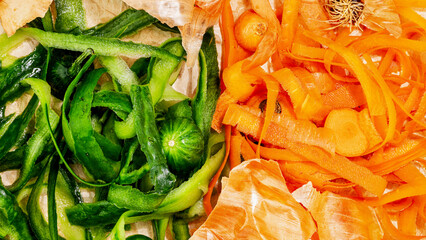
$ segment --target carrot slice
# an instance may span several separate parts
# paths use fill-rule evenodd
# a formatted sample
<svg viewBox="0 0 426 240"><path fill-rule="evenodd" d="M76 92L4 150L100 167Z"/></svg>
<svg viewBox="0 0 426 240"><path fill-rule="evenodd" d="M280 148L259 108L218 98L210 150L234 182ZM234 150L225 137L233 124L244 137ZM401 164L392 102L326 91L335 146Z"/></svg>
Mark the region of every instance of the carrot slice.
<svg viewBox="0 0 426 240"><path fill-rule="evenodd" d="M378 216L381 223L381 225L386 235L388 235L390 239L407 240L411 240L422 239L426 236L416 236L410 235L403 233L397 229L395 227L392 223L389 217L389 216L383 208L384 207L378 207L374 210Z"/></svg>
<svg viewBox="0 0 426 240"><path fill-rule="evenodd" d="M419 208L417 203L415 201L412 205L405 210L401 212L400 212L398 220L398 229L402 232L406 234L412 235L416 235L417 226L416 222Z"/></svg>
<svg viewBox="0 0 426 240"><path fill-rule="evenodd" d="M354 110L347 108L343 108L345 109L332 110L326 119L324 127L333 130L334 134L336 138L336 153L340 154L344 156L353 157L362 155L368 148L368 144L367 137L361 129L358 120L358 113Z"/></svg>

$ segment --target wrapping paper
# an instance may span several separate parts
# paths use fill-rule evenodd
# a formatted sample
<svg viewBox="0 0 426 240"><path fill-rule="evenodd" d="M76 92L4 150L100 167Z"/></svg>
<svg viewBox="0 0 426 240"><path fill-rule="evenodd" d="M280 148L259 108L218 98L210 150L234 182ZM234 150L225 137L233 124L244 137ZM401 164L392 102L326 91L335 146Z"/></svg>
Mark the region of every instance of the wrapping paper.
<svg viewBox="0 0 426 240"><path fill-rule="evenodd" d="M266 239L270 240L281 239L298 240L309 239L316 230L315 224L309 214L293 197L288 190L278 164L274 161L258 160L251 160L243 163L231 171L229 178L224 178L223 183L224 186L216 206L206 221L194 234L190 240L239 239Z"/></svg>

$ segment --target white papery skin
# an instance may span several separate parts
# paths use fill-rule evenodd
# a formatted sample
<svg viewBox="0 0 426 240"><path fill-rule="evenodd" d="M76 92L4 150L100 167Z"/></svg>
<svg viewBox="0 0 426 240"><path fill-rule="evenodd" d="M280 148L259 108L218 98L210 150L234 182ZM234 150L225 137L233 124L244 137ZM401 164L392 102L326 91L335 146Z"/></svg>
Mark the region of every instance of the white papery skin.
<svg viewBox="0 0 426 240"><path fill-rule="evenodd" d="M192 13L194 9L195 0L143 0L145 1L137 0L122 0L130 6L136 9L142 9L158 19L162 22L172 27L175 26L182 26L186 24L191 21Z"/></svg>
<svg viewBox="0 0 426 240"><path fill-rule="evenodd" d="M27 23L38 17L43 17L47 11L53 0L2 0L0 3L0 20L6 33L10 36L14 34L16 30L22 27Z"/></svg>

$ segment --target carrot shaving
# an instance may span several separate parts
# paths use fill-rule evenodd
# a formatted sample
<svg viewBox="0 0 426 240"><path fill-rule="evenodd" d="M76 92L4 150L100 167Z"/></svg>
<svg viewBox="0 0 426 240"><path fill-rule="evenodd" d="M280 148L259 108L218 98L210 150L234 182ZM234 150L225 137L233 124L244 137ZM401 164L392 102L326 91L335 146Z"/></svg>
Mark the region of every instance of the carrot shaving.
<svg viewBox="0 0 426 240"><path fill-rule="evenodd" d="M279 91L279 87L278 83L266 75L264 79L267 89L267 103L264 122L263 124L261 133L258 142L259 140L257 151L256 149L256 154L259 159L260 157L260 150L261 142L266 133L267 130L271 122L273 114L274 114L275 110L276 102L278 95Z"/></svg>
<svg viewBox="0 0 426 240"><path fill-rule="evenodd" d="M281 25L281 33L282 33L280 37L278 46L279 46L280 51L288 51L291 47L294 40L295 34L297 29L299 8L301 4L301 0L287 0L283 2L283 11Z"/></svg>
<svg viewBox="0 0 426 240"><path fill-rule="evenodd" d="M406 234L401 232L397 229L395 227L392 223L389 217L389 216L382 207L378 207L375 209L380 221L386 235L390 235L391 239L405 240L410 240L421 239L425 237L426 236L415 236Z"/></svg>
<svg viewBox="0 0 426 240"><path fill-rule="evenodd" d="M292 54L293 54L297 55L301 57L305 57L317 59L324 59L325 54L327 53L327 49L320 48L307 46L299 43L294 43L292 46L291 50Z"/></svg>
<svg viewBox="0 0 426 240"><path fill-rule="evenodd" d="M357 84L343 84L340 87L322 96L325 105L326 104L334 109L345 108L356 108L365 104L366 104L366 100L361 86Z"/></svg>
<svg viewBox="0 0 426 240"><path fill-rule="evenodd" d="M267 129L262 141L266 143L281 147L285 147L287 141L292 141L309 144L315 146L321 147L330 153L334 153L335 147L334 136L330 130L322 128L317 128L315 125L308 121L300 120L295 120L287 118L283 118L279 124L272 120ZM236 104L231 104L228 109L222 124L234 126L239 131L259 139L264 121L261 117L258 117L245 108Z"/></svg>
<svg viewBox="0 0 426 240"><path fill-rule="evenodd" d="M241 135L238 131L233 131L233 133L231 136L230 142L230 146L232 146L232 148L230 148L229 159L229 164L231 169L232 169L241 163L241 154L242 142L244 138Z"/></svg>
<svg viewBox="0 0 426 240"><path fill-rule="evenodd" d="M425 2L422 0L395 0L395 4L398 6L410 7L419 8L426 8L426 2Z"/></svg>
<svg viewBox="0 0 426 240"><path fill-rule="evenodd" d="M323 168L344 178L352 182L357 184L372 193L376 194L377 196L381 196L385 189L387 184L386 180L379 176L374 174L366 168L358 165L352 162L348 159L344 157L337 154L333 157L332 157L322 150L318 148L302 144L293 143L288 141L286 147L304 157L317 164Z"/></svg>
<svg viewBox="0 0 426 240"><path fill-rule="evenodd" d="M245 161L246 160L254 159L256 158L256 154L254 150L256 148L252 148L252 147L246 139L243 139L241 147L241 154Z"/></svg>
<svg viewBox="0 0 426 240"><path fill-rule="evenodd" d="M352 68L360 83L364 91L367 102L371 116L375 116L384 115L386 112L386 108L383 102L383 96L381 92L377 92L378 87L371 79L368 74L363 67L363 65L359 57L352 51L340 45L335 43L328 39L313 35L313 34L305 31L305 35L310 38L315 40L320 43L327 46L334 51L343 57Z"/></svg>
<svg viewBox="0 0 426 240"><path fill-rule="evenodd" d="M249 56L249 53L240 47L237 42L235 38L234 31L234 18L230 4L230 0L225 0L223 8L221 22L220 20L222 35L224 40L222 46L223 51L222 60L222 67L223 69L230 66L239 61Z"/></svg>
<svg viewBox="0 0 426 240"><path fill-rule="evenodd" d="M419 208L417 203L415 201L411 206L404 211L400 212L398 220L398 229L402 232L406 234L412 235L416 235L417 224L416 223Z"/></svg>
<svg viewBox="0 0 426 240"><path fill-rule="evenodd" d="M221 131L223 118L228 108L229 104L238 102L237 101L234 97L233 97L226 91L225 90L220 96L217 102L216 107L215 114L214 112L212 123L212 128L216 131L220 133Z"/></svg>
<svg viewBox="0 0 426 240"><path fill-rule="evenodd" d="M203 205L204 209L208 216L211 212L212 212L213 208L211 204L211 197L213 193L214 188L225 166L230 153L231 139L231 127L226 125L225 130L225 140L226 148L225 157L220 167L216 173L213 177L209 184L208 189L206 193L203 198Z"/></svg>
<svg viewBox="0 0 426 240"><path fill-rule="evenodd" d="M315 93L314 91L308 89L305 83L295 76L295 75L290 69L286 68L272 73L271 75L280 83L282 87L289 95L294 107L296 115L301 119L310 119L318 121L322 121L330 109L325 105L323 103L319 93Z"/></svg>

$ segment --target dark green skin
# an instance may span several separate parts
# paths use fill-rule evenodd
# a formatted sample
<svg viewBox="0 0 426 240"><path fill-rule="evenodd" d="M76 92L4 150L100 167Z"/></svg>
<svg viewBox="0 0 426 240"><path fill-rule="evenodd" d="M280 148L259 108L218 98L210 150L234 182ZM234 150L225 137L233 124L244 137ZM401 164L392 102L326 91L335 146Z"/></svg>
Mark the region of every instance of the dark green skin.
<svg viewBox="0 0 426 240"><path fill-rule="evenodd" d="M161 219L163 215L182 211L190 207L198 201L204 194L202 190L200 190L200 185L207 187L212 177L216 172L223 160L225 153L223 149L209 159L201 169L196 172L192 177L168 194L155 211L156 212L148 215L154 217L150 219ZM100 201L95 203L86 203L77 205L67 209L66 211L69 221L73 224L85 226L97 226L116 223L121 215L129 209L118 207L114 204L108 201ZM109 195L109 200L116 198L115 201L128 205L132 204L137 205L137 203L131 203L131 200L126 200L127 195L135 195L137 196L143 193L129 186L128 187L117 185L118 187L113 190L112 196ZM213 142L212 145L213 145L221 142Z"/></svg>
<svg viewBox="0 0 426 240"><path fill-rule="evenodd" d="M81 203L74 206L66 209L66 213L68 218L71 224L78 225L89 227L96 226L102 226L110 224L115 224L121 216L128 209L116 207L118 206L108 201L99 201L92 203Z"/></svg>
<svg viewBox="0 0 426 240"><path fill-rule="evenodd" d="M137 168L135 160L140 160L142 159L137 159L139 155L135 154L139 147L139 143L137 139L132 139L125 142L122 153L122 168L119 175L118 183L123 184L132 184L136 182L149 172L150 168L148 162L138 168ZM134 163L131 165L132 161Z"/></svg>
<svg viewBox="0 0 426 240"><path fill-rule="evenodd" d="M191 237L189 231L188 227L188 223L182 219L176 219L176 217L173 221L172 225L173 227L174 239L177 240L187 240Z"/></svg>
<svg viewBox="0 0 426 240"><path fill-rule="evenodd" d="M150 193L144 193L130 186L124 186L116 184L112 184L110 188L108 195L108 201L116 204L118 207L138 211L136 212L147 213L154 211L161 203L166 195L155 193L156 192Z"/></svg>
<svg viewBox="0 0 426 240"><path fill-rule="evenodd" d="M68 50L52 49L52 57L48 68L47 77L47 81L52 89L52 94L56 97L62 99L69 84L75 76L75 74L71 73L70 69L73 65L73 64L80 54L75 52L67 51Z"/></svg>
<svg viewBox="0 0 426 240"><path fill-rule="evenodd" d="M50 240L50 234L49 227L43 216L43 214L40 207L39 200L42 193L45 175L47 174L49 167L47 163L43 170L38 178L29 197L27 205L27 210L30 223L32 229L37 239L42 240ZM59 238L62 239L64 238Z"/></svg>
<svg viewBox="0 0 426 240"><path fill-rule="evenodd" d="M19 59L10 66L0 69L0 106L3 106L6 102L14 100L22 95L29 88L21 85L20 82L22 80L31 77L39 78L41 75L42 69L46 59L46 50L43 46L39 45L32 53L25 57Z"/></svg>
<svg viewBox="0 0 426 240"><path fill-rule="evenodd" d="M180 63L180 61L174 61L173 59L163 58L151 58L148 68L147 79L151 93L153 105L157 104L160 100L163 94L166 84L168 84L171 76ZM173 39L163 43L160 47L165 50L179 57L183 56L185 52L182 46L180 39Z"/></svg>
<svg viewBox="0 0 426 240"><path fill-rule="evenodd" d="M93 98L93 91L100 77L105 71L104 69L98 69L89 73L86 78L77 89L72 102L69 114L69 125L75 144L75 154L79 161L95 179L99 179L108 182L112 181L118 175L119 163L107 158L104 153L101 147L97 141L95 135L91 122L91 105Z"/></svg>
<svg viewBox="0 0 426 240"><path fill-rule="evenodd" d="M25 147L25 154L23 160L19 178L10 186L7 188L12 192L18 191L24 187L26 183L30 180L34 166L37 160L42 154L50 140L50 135L49 130L45 116L40 107L36 115L36 127L37 131L33 134L26 144ZM52 129L55 129L59 122L59 117L53 111L50 118L50 122Z"/></svg>
<svg viewBox="0 0 426 240"><path fill-rule="evenodd" d="M86 28L85 15L85 11L83 7L82 0L55 0L55 4L57 15L55 25L56 31L61 32L69 32L73 31L76 32L80 32Z"/></svg>
<svg viewBox="0 0 426 240"><path fill-rule="evenodd" d="M166 116L167 119L171 119L179 117L184 118L193 119L193 114L191 104L189 99L182 101L168 108Z"/></svg>
<svg viewBox="0 0 426 240"><path fill-rule="evenodd" d="M50 168L48 178L48 185L47 189L48 201L48 219L49 231L51 240L55 240L59 239L57 221L56 199L55 192L57 179L59 171L59 159L52 158L50 165Z"/></svg>
<svg viewBox="0 0 426 240"><path fill-rule="evenodd" d="M200 73L197 93L192 103L194 119L195 123L200 129L204 137L205 143L207 144L210 133L211 124L216 105L217 100L220 94L220 82L216 47L214 33L212 28L209 28L203 38L203 41L199 57L200 67Z"/></svg>
<svg viewBox="0 0 426 240"><path fill-rule="evenodd" d="M171 217L166 217L166 218L155 220L153 220L154 238L156 240L165 240L166 234L167 229L170 218Z"/></svg>
<svg viewBox="0 0 426 240"><path fill-rule="evenodd" d="M26 216L21 209L18 204L13 194L6 190L4 186L0 183L0 238L4 238L8 235L7 239L15 240L26 239L34 239L29 225ZM5 235L1 234L4 230L7 234Z"/></svg>
<svg viewBox="0 0 426 240"><path fill-rule="evenodd" d="M0 159L3 158L16 143L22 135L29 122L33 116L39 102L37 96L33 96L29 103L21 115L15 118L15 119L8 127L6 131L0 139Z"/></svg>
<svg viewBox="0 0 426 240"><path fill-rule="evenodd" d="M156 123L154 110L150 92L148 86L139 86L135 85L131 87L130 97L133 104L133 108L135 112L135 127L138 140L141 146L141 150L145 153L148 163L151 167L150 172L150 178L156 192L162 194L168 193L174 186L177 178L172 174L168 168L166 159L161 146L161 140Z"/></svg>
<svg viewBox="0 0 426 240"><path fill-rule="evenodd" d="M119 117L123 119L127 118L127 116L132 110L132 104L129 95L124 93L121 93L113 91L99 91L94 94L93 102L92 103L92 107L105 107L110 109L116 113Z"/></svg>
<svg viewBox="0 0 426 240"><path fill-rule="evenodd" d="M172 63L179 63L181 59L164 49L148 45L131 42L125 42L118 39L108 38L104 38L92 36L77 35L62 33L47 32L34 28L22 28L17 31L21 32L29 37L33 38L40 42L43 46L74 51L84 52L88 49L92 49L95 54L105 56L125 56L138 58L143 57L157 57L161 59L166 59Z"/></svg>
<svg viewBox="0 0 426 240"><path fill-rule="evenodd" d="M143 10L128 9L118 15L105 24L101 24L90 29L85 30L82 34L85 35L95 36L109 38L121 38L135 33L139 30L159 21L153 17Z"/></svg>

